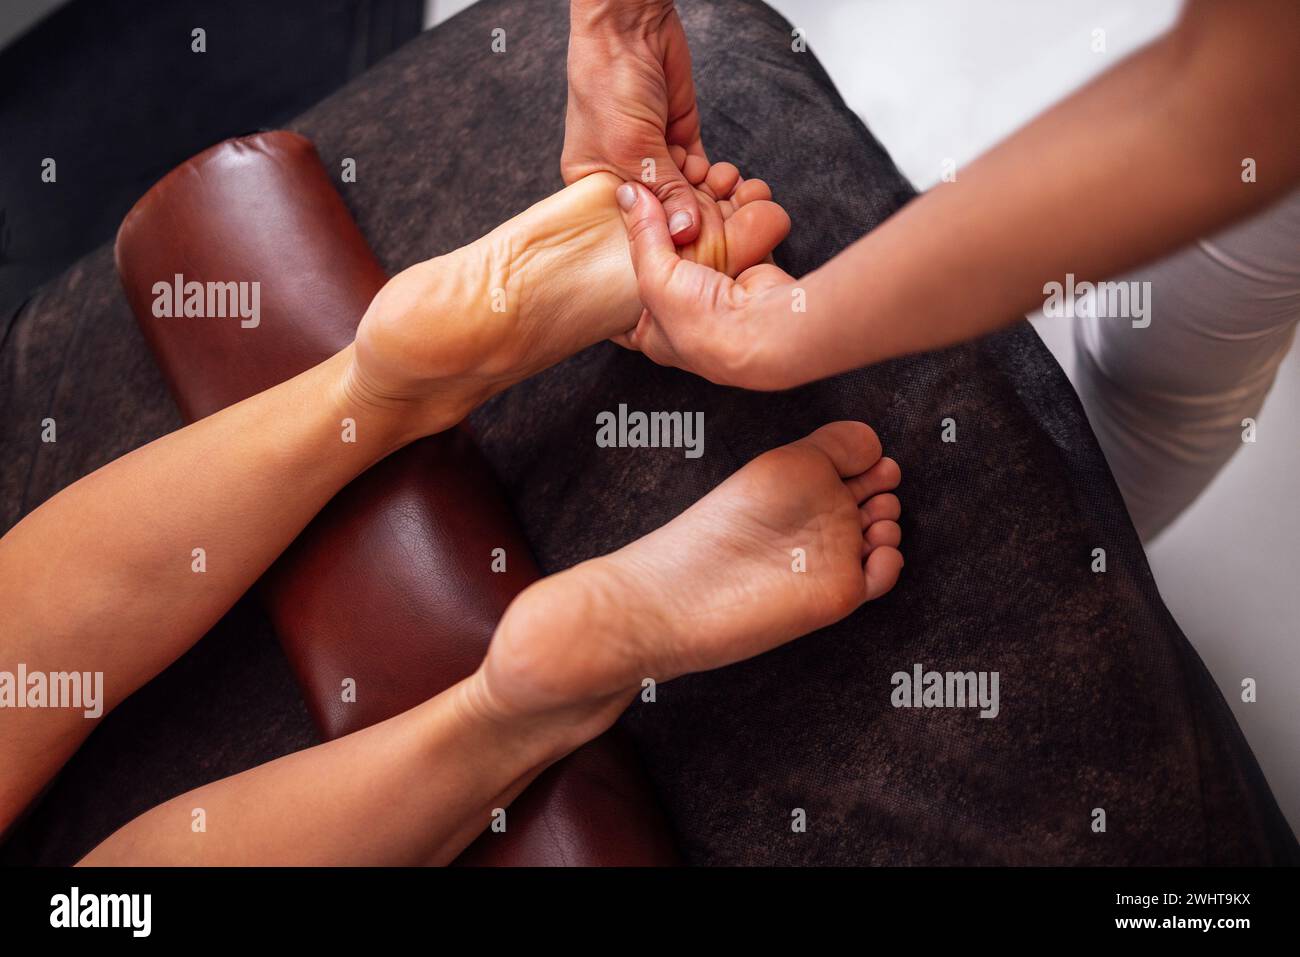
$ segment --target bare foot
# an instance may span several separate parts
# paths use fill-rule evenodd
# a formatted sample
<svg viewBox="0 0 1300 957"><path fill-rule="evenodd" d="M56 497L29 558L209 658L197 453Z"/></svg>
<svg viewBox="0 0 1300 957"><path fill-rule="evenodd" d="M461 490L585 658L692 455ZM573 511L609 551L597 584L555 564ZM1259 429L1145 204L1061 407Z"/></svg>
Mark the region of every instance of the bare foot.
<svg viewBox="0 0 1300 957"><path fill-rule="evenodd" d="M875 431L861 422L841 421L824 426L803 439L759 456L666 526L608 556L590 560L531 586L510 606L497 631L482 670L484 689L499 713L514 714L573 708L576 702L594 706L592 722L613 721L646 677L659 681L744 660L838 620L894 587L902 567L899 499L893 493L901 478L897 463L884 457Z"/></svg>
<svg viewBox="0 0 1300 957"><path fill-rule="evenodd" d="M695 242L678 248L679 256L735 277L749 267L770 260L770 252L788 235L790 224L788 216L783 209L773 202L770 187L761 179L744 180L736 166L727 162L709 163L701 157L687 154L681 147L670 147L670 155L678 164L687 180L701 196L702 223L699 237Z"/></svg>
<svg viewBox="0 0 1300 957"><path fill-rule="evenodd" d="M448 427L488 396L595 343L630 330L637 323L641 309L625 231L613 194L621 181L609 173L596 173L564 188L466 247L411 267L395 277L375 297L358 330L351 380L359 399L384 402L414 400L428 407L427 418L448 418L447 407L457 410L440 428ZM790 220L761 180L742 181L735 165L723 163L689 169L703 209L698 240L679 249L682 256L734 274L763 261L788 233Z"/></svg>

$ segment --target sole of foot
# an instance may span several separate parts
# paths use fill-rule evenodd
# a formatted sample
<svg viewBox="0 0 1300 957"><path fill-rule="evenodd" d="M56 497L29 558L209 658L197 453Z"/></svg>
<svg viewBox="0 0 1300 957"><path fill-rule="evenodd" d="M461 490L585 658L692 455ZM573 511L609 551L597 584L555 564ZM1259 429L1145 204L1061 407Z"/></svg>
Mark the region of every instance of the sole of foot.
<svg viewBox="0 0 1300 957"><path fill-rule="evenodd" d="M484 665L491 694L507 711L567 707L576 702L626 702L648 677L659 683L685 673L716 668L754 656L841 619L894 587L902 568L898 464L883 454L876 432L861 422L841 421L828 424L800 440L757 457L670 523L612 554L583 563L532 586L507 610Z"/></svg>

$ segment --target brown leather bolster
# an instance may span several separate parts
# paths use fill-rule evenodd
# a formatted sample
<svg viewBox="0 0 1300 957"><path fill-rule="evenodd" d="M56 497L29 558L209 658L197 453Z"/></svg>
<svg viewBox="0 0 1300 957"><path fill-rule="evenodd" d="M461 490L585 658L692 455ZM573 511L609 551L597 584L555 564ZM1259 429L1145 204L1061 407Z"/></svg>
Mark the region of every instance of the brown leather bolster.
<svg viewBox="0 0 1300 957"><path fill-rule="evenodd" d="M261 582L261 592L317 725L326 738L338 737L406 710L469 675L481 660L496 624L510 600L539 575L490 468L464 429L418 441L384 460L341 491L291 545ZM200 418L298 374L348 345L369 302L387 279L306 138L284 131L225 141L177 167L146 193L125 218L116 240L117 268L133 311L187 421ZM486 832L459 860L478 864L669 864L678 861L667 826L631 747L616 729L549 769L510 807L504 834ZM158 317L153 310L163 283L174 286L186 282L259 282L259 319ZM506 573L490 570L494 548L506 549ZM342 690L346 678L356 680L356 702L345 702Z"/></svg>

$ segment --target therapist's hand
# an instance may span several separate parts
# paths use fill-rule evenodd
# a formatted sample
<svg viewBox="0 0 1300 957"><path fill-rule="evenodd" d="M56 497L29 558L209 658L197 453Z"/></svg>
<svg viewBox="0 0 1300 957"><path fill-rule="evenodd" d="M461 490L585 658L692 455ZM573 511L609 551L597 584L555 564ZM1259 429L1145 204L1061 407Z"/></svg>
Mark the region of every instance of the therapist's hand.
<svg viewBox="0 0 1300 957"><path fill-rule="evenodd" d="M639 184L625 183L615 192L628 232L631 255L644 310L635 329L614 339L620 345L640 351L659 364L678 367L720 384L759 390L786 389L810 380L798 371L802 366L798 324L802 291L791 276L770 262L754 266L733 280L723 272L680 258L670 237L664 209L654 196Z"/></svg>
<svg viewBox="0 0 1300 957"><path fill-rule="evenodd" d="M706 163L686 37L672 0L572 0L568 69L569 89L561 170L566 185L597 171L609 171L625 179L646 183L664 206L675 244L692 243L699 235L700 211L695 193L669 154L670 145L685 149L690 163Z"/></svg>

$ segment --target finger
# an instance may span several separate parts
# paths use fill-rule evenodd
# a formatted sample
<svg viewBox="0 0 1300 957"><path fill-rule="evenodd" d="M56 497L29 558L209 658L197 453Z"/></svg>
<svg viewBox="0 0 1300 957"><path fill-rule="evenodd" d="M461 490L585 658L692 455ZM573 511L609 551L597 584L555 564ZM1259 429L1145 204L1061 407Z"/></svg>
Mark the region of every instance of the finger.
<svg viewBox="0 0 1300 957"><path fill-rule="evenodd" d="M789 273L770 262L764 262L742 271L736 278L737 282L751 293L759 293L775 286L793 284L794 279Z"/></svg>
<svg viewBox="0 0 1300 957"><path fill-rule="evenodd" d="M628 234L631 256L643 305L652 313L680 260L668 228L668 216L663 206L645 187L637 183L627 182L617 188L616 197Z"/></svg>
<svg viewBox="0 0 1300 957"><path fill-rule="evenodd" d="M638 331L650 320L648 311L643 309L637 323L624 332L610 337L610 341L624 348L635 351L639 351Z"/></svg>
<svg viewBox="0 0 1300 957"><path fill-rule="evenodd" d="M671 353L660 348L658 341L649 327L644 328L639 324L636 329L611 337L609 341L623 348L640 353L657 365L664 366L674 366Z"/></svg>
<svg viewBox="0 0 1300 957"><path fill-rule="evenodd" d="M707 162L709 162L709 157L703 145L702 140L697 138L689 144L686 148L688 155L701 157Z"/></svg>
<svg viewBox="0 0 1300 957"><path fill-rule="evenodd" d="M688 154L708 160L702 141L700 117L692 72L688 42L680 21L674 13L666 24L662 35L664 76L667 84L668 114L665 132L667 142L685 147Z"/></svg>
<svg viewBox="0 0 1300 957"><path fill-rule="evenodd" d="M656 180L653 186L654 192L665 210L669 232L675 244L682 245L692 242L699 236L701 219L697 196L685 174L671 162L671 157L666 157L658 165ZM686 163L687 168L691 168L693 162L703 162L688 156Z"/></svg>

